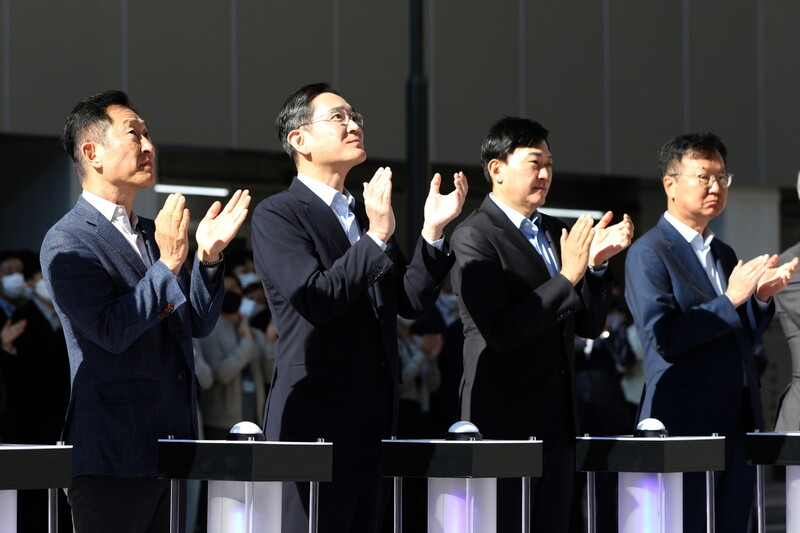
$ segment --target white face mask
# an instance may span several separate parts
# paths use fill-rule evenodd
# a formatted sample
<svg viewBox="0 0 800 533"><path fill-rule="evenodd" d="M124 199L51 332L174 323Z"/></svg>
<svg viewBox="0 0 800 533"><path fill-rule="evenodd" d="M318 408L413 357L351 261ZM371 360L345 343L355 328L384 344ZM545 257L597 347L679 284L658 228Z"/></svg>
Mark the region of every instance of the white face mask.
<svg viewBox="0 0 800 533"><path fill-rule="evenodd" d="M24 276L20 273L14 273L2 277L3 292L9 299L18 299L28 295L28 288L25 282Z"/></svg>
<svg viewBox="0 0 800 533"><path fill-rule="evenodd" d="M252 284L261 281L257 273L251 272L245 272L247 273L238 274L238 279L243 290Z"/></svg>
<svg viewBox="0 0 800 533"><path fill-rule="evenodd" d="M34 292L38 297L47 302L51 302L51 296L49 291L43 279L39 279L35 285Z"/></svg>

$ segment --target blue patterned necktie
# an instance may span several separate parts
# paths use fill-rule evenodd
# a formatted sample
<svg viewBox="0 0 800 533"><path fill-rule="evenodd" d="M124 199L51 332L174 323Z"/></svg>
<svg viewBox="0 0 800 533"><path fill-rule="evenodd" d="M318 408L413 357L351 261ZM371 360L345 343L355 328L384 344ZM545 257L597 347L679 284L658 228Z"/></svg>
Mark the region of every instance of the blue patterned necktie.
<svg viewBox="0 0 800 533"><path fill-rule="evenodd" d="M525 236L537 252L542 258L551 276L552 277L558 274L558 269L553 260L548 254L544 245L542 244L541 239L545 239L544 235L540 233L538 224L534 224L530 219L525 218L520 225L520 229ZM537 216L537 222L541 221Z"/></svg>

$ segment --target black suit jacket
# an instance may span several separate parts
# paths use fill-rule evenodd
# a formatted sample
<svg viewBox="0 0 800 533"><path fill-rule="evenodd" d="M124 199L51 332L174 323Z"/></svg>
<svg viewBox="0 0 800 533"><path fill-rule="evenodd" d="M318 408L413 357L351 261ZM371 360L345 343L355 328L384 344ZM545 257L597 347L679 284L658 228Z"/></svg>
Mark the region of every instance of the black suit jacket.
<svg viewBox="0 0 800 533"><path fill-rule="evenodd" d="M396 317L418 318L434 305L441 285L454 259L447 253L437 250L420 238L409 263L392 236L384 252L368 235L351 246L337 218L326 204L296 178L288 190L260 202L253 215L253 250L256 269L262 279L279 336L276 347L275 371L265 416L265 429L268 440L311 441L320 438L334 442L334 459L338 461L377 460L381 438L389 438L396 427L399 372L396 331ZM355 212L363 232L369 227L362 203L357 202Z"/></svg>
<svg viewBox="0 0 800 533"><path fill-rule="evenodd" d="M521 232L489 197L455 230L452 241L457 263L452 276L454 291L458 294L465 335L462 392L462 418L476 424L483 435L492 438L524 439L533 436L546 439L556 433L562 438L564 426L577 425L574 411L568 401L575 404L572 386L565 394L563 375L569 385L574 371L574 333L591 339L602 332L610 303L610 282L603 277L589 274L575 287L562 275L551 277L543 260ZM557 219L542 214L542 225L556 256L560 259L560 234L565 225Z"/></svg>

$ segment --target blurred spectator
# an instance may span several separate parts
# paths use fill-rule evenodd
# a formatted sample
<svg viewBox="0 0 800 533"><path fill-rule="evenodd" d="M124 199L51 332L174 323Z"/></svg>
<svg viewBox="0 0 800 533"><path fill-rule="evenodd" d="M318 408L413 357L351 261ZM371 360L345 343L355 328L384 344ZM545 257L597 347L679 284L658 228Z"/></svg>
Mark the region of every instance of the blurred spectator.
<svg viewBox="0 0 800 533"><path fill-rule="evenodd" d="M12 320L25 324L24 330L14 342L16 353L9 383L9 400L13 406L15 422L15 442L30 444L54 444L61 439L62 430L70 394L70 369L64 333L41 274L33 276L34 284L33 298L18 307ZM27 490L18 492L18 531L45 531L48 523L47 509L48 501L46 490ZM59 491L59 527L66 532L72 528L70 508L63 491Z"/></svg>
<svg viewBox="0 0 800 533"><path fill-rule="evenodd" d="M460 404L459 396L461 379L463 371L463 325L460 318L457 297L452 291L449 274L443 285L435 307L430 313L416 322L412 327L413 334L437 333L443 336L443 344L441 352L436 361L440 375L440 385L437 390L431 392L431 410L430 437L440 438L444 436L451 425L457 421Z"/></svg>
<svg viewBox="0 0 800 533"><path fill-rule="evenodd" d="M427 333L421 336L413 335L411 331L412 321L397 317L398 347L401 369L400 397L398 431L398 436L402 438L431 438L430 403L430 394L440 386L440 375L437 363L443 344L443 336L437 333Z"/></svg>
<svg viewBox="0 0 800 533"><path fill-rule="evenodd" d="M26 281L24 273L24 263L17 254L13 254L8 251L0 255L0 280L2 283L0 286L0 307L5 315L5 318L11 318L17 306L25 302L30 295L31 291Z"/></svg>
<svg viewBox="0 0 800 533"><path fill-rule="evenodd" d="M266 397L266 388L272 377L273 361L269 356L264 333L250 328L248 321L239 312L242 296L236 291L225 291L220 318L211 334L200 341L203 356L213 372L214 384L202 394L202 410L206 439L224 439L233 425L245 420L261 425Z"/></svg>

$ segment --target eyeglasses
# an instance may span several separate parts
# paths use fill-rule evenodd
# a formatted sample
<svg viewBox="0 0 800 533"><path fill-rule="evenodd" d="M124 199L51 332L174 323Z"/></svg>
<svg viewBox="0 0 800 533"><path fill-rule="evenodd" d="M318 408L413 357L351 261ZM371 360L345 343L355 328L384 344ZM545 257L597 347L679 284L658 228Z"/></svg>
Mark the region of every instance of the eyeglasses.
<svg viewBox="0 0 800 533"><path fill-rule="evenodd" d="M698 185L707 190L710 189L715 181L721 189L726 189L731 186L733 178L733 174L729 173L718 175L695 175L673 174L668 175L672 177L681 176L687 177L692 185Z"/></svg>
<svg viewBox="0 0 800 533"><path fill-rule="evenodd" d="M347 112L343 110L334 110L317 117L305 123L298 125L299 127L323 121L335 124L339 124L348 125L350 120L351 120L361 128L364 128L364 120L363 115L357 112Z"/></svg>

